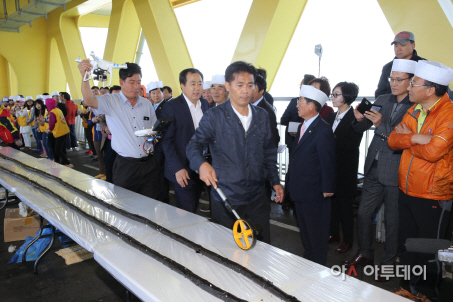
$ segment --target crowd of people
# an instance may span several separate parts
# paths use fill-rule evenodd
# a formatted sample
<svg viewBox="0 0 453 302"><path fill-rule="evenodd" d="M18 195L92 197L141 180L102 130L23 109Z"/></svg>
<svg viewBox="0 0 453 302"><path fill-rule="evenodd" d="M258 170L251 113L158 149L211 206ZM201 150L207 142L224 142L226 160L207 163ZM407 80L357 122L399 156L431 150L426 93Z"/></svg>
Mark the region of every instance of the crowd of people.
<svg viewBox="0 0 453 302"><path fill-rule="evenodd" d="M357 219L359 249L352 259L341 263L348 268L374 264L372 223L375 213L384 203L386 232L384 252L381 257L377 280L384 281L392 278L385 266L395 267L398 256L401 265L426 265L427 278L423 280L411 273L402 280L396 294L415 300L428 301L438 295L439 267L433 257L407 252L404 245L407 238L445 238L453 196L452 184L453 138L453 104L448 95L448 86L453 77L453 70L439 63L425 60L416 54L414 34L402 31L393 39L395 58L383 67L373 109L362 112L352 106L360 91L357 84L345 81L337 83L332 90L328 78L305 74L301 82L299 96L291 100L279 123L286 126L285 141L290 155L284 189L280 183L277 168L277 150L280 140L272 97L267 91L266 71L242 61L231 63L222 74L214 75L210 81L205 81L202 72L194 68L184 69L179 76L181 94L173 99L171 88L158 81L142 86L140 66L127 62L127 69L119 69L120 86L97 88L82 80L82 107L78 109L66 92L38 95L35 99L19 96L4 99L0 114L2 141L17 149L31 150L31 134L36 140L37 152L71 168L66 152L78 149L75 133L75 116L81 116L89 146L89 154L99 161L99 178L169 204L170 182L174 190L177 207L195 214L203 190L209 193L210 203L200 209L211 213L212 221L231 229L236 219L213 188L220 187L233 205L240 216L262 226L260 240L270 243L270 192L275 191L275 201L285 209L294 207L306 258L325 266L329 243L339 242L336 253L344 253L352 249L354 229L353 202L356 195L360 145L364 132L375 126L374 137L369 147L364 168L365 176ZM163 118L173 119L161 140L149 143L148 138L135 136L135 131L152 128L156 121ZM82 76L91 70L90 60L85 60L78 64ZM326 104L330 96L335 110Z"/></svg>

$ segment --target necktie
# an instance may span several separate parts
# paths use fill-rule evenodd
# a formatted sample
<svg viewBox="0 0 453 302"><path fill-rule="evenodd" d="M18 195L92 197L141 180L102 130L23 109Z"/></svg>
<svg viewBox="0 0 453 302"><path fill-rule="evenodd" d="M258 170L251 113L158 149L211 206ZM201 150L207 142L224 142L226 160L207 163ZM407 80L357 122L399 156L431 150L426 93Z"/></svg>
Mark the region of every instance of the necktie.
<svg viewBox="0 0 453 302"><path fill-rule="evenodd" d="M298 141L299 143L301 139L304 134L305 130L305 123L303 123L301 128L300 133L299 141Z"/></svg>

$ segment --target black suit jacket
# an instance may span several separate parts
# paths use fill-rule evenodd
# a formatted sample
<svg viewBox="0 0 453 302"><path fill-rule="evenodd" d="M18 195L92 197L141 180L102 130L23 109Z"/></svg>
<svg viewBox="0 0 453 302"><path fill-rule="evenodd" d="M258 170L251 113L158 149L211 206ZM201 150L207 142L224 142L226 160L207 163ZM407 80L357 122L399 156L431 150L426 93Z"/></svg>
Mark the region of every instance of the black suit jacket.
<svg viewBox="0 0 453 302"><path fill-rule="evenodd" d="M165 167L164 174L166 178L173 182L176 182L175 173L182 169L186 169L188 172L190 177L194 176L194 172L189 167L189 162L186 156L186 146L194 134L195 130L189 107L182 93L180 96L165 103L162 109L161 117L172 117L173 120L162 138L162 145L165 156ZM201 108L204 114L208 109L208 103L205 99L200 99L201 104Z"/></svg>
<svg viewBox="0 0 453 302"><path fill-rule="evenodd" d="M168 100L163 100L155 110L155 113L158 120L161 116L161 114L163 106L167 101Z"/></svg>
<svg viewBox="0 0 453 302"><path fill-rule="evenodd" d="M288 129L289 122L298 122L302 121L298 114L298 111L296 107L297 105L297 100L300 98L292 98L285 111L281 117L280 124L288 127L286 128L285 133L285 144L290 152L293 144L294 138L289 134Z"/></svg>
<svg viewBox="0 0 453 302"><path fill-rule="evenodd" d="M291 157L289 165L290 174L289 177L289 192L292 199L297 202L318 202L324 200L323 193L335 193L336 167L335 142L331 126L320 117L319 115L305 131L302 139L298 142L301 126L299 128L291 153Z"/></svg>
<svg viewBox="0 0 453 302"><path fill-rule="evenodd" d="M336 197L352 197L355 195L357 187L357 177L359 161L359 149L363 135L363 129L356 129L352 126L355 119L354 113L354 109L350 108L338 125L334 133L335 142L337 175L335 194ZM332 112L326 118L326 122L332 126L338 113Z"/></svg>
<svg viewBox="0 0 453 302"><path fill-rule="evenodd" d="M268 114L269 118L272 138L277 148L280 141L279 130L278 132L277 125L276 116L272 106L266 101L266 97L262 99L257 106L262 108L265 109Z"/></svg>

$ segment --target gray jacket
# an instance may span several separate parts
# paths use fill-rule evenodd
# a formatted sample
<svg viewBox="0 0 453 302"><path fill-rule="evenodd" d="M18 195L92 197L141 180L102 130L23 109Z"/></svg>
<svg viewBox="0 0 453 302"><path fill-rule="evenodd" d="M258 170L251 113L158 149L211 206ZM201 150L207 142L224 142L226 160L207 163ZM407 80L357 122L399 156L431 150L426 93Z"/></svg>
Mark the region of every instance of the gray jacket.
<svg viewBox="0 0 453 302"><path fill-rule="evenodd" d="M378 97L374 104L382 106L380 112L382 115L381 123L374 133L374 137L369 147L365 162L364 173L366 176L375 158L378 151L379 151L378 160L378 179L381 184L391 186L398 186L398 170L402 151L395 151L389 148L387 140L390 134L401 121L406 112L413 104L409 100L409 96L406 96L401 103L403 104L396 114L394 118L390 121L394 106L397 103L396 96L390 94L386 94ZM364 131L370 128L373 124L371 121L365 118L362 122L354 121L353 126L356 130L360 130Z"/></svg>

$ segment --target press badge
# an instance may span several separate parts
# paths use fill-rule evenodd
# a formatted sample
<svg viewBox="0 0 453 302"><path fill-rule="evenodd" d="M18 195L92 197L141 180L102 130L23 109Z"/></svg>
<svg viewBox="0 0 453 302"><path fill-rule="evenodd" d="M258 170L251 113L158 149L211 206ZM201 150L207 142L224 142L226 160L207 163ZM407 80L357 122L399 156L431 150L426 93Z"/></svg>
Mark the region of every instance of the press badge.
<svg viewBox="0 0 453 302"><path fill-rule="evenodd" d="M149 121L149 117L145 116L144 119L145 121Z"/></svg>

